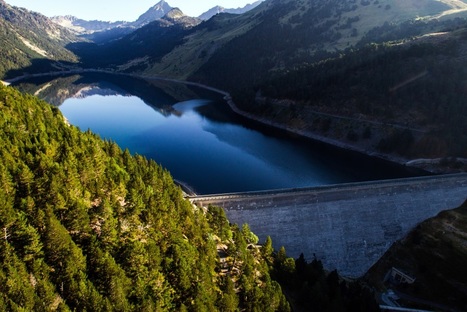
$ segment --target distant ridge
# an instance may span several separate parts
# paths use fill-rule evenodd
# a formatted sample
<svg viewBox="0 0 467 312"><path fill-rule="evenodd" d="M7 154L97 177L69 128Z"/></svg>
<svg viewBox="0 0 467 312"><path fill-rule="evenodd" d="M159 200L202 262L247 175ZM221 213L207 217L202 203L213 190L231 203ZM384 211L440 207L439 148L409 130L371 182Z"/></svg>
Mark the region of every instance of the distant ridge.
<svg viewBox="0 0 467 312"><path fill-rule="evenodd" d="M91 34L95 32L103 31L118 27L128 27L131 23L123 21L111 22L97 20L93 20L89 21L70 15L64 16L55 16L51 18L52 21L61 26L69 29L79 34Z"/></svg>
<svg viewBox="0 0 467 312"><path fill-rule="evenodd" d="M264 1L265 0L261 0L254 2L245 6L241 8L240 7L235 9L233 8L225 8L221 6L216 6L210 9L199 16L200 20L207 20L216 15L220 13L241 14L245 13L251 10L256 7Z"/></svg>

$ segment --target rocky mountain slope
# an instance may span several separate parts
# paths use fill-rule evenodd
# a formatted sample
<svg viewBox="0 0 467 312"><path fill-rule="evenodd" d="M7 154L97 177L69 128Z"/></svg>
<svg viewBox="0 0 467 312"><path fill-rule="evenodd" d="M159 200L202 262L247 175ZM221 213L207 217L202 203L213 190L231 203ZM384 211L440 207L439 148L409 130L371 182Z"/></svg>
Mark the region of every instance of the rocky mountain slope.
<svg viewBox="0 0 467 312"><path fill-rule="evenodd" d="M201 24L185 35L183 44L175 46L158 62L148 62L137 68L149 74L160 74L173 77L200 80L208 82L213 73L225 72L225 77L238 76L246 77L249 84L272 70L292 67L299 64L315 62L326 57L329 52L339 51L371 41L385 41L388 37L379 36L375 38L375 32L379 34L378 28L395 27L404 23L438 18L442 15L446 20L454 13L458 15L465 11L467 5L461 1L414 0L402 2L394 0L375 1L340 1L336 0L314 1L267 0L243 15L217 16ZM211 80L220 83L234 80L217 77ZM392 29L387 32L395 37L407 34L394 34ZM134 37L139 41L144 41L143 37ZM222 87L231 88L226 82ZM236 75L237 68L243 69ZM249 68L249 72L243 72L245 68Z"/></svg>
<svg viewBox="0 0 467 312"><path fill-rule="evenodd" d="M420 224L404 239L394 244L384 256L371 268L366 277L372 284L380 288L391 288L400 292L399 296L401 304L424 309L464 311L467 309L467 271L465 265L467 258L467 203L458 209L442 212L436 217L428 220ZM386 275L393 267L416 279L413 283L398 283Z"/></svg>
<svg viewBox="0 0 467 312"><path fill-rule="evenodd" d="M173 9L166 1L162 0L147 10L146 12L139 16L137 20L131 22L129 21L122 21L112 22L95 20L91 21L84 20L74 16L56 16L51 18L52 21L77 33L78 34L91 34L97 32L108 31L117 28L128 28L130 31L141 27L160 19Z"/></svg>
<svg viewBox="0 0 467 312"><path fill-rule="evenodd" d="M129 23L124 21L110 22L95 20L89 21L81 19L70 15L65 16L57 16L50 18L53 22L61 26L69 29L79 34L92 34L92 33L104 31L119 27L129 27Z"/></svg>
<svg viewBox="0 0 467 312"><path fill-rule="evenodd" d="M130 24L135 28L139 28L148 24L152 22L160 19L163 17L173 9L166 1L162 0L149 9L144 13L135 21Z"/></svg>
<svg viewBox="0 0 467 312"><path fill-rule="evenodd" d="M183 24L186 28L198 25L202 20L184 15L178 8L172 8L166 1L162 0L142 14L136 21L130 22L123 21L119 22L91 21L82 20L72 16L61 16L52 18L52 20L60 25L69 29L84 38L98 44L102 44L120 39L136 30L156 21L169 21L168 26L175 24Z"/></svg>
<svg viewBox="0 0 467 312"><path fill-rule="evenodd" d="M199 16L200 20L207 20L211 18L213 16L220 13L238 14L242 14L247 12L251 10L257 6L262 2L265 0L261 0L248 4L241 8L225 8L221 6L216 6L210 9Z"/></svg>
<svg viewBox="0 0 467 312"><path fill-rule="evenodd" d="M212 58L192 76L198 79L204 79L202 75L210 76L222 67L224 72L227 61L231 65L227 69L233 69L226 74L231 75L239 68L251 68L249 73L242 72L243 76L253 79L260 79L262 74L279 69L289 69L305 63L312 63L327 58L328 52L343 51L347 48L356 46L369 42L380 42L413 36L408 33L397 33L394 28L405 23L429 20L441 15L458 10L465 10L467 5L460 1L413 0L401 2L393 0L379 1L341 1L337 0L317 1L308 1L270 0L263 3L253 10L244 15L249 17L243 21L236 29L240 33L229 42L210 54ZM373 33L381 33L381 28L393 28L388 30L392 37L376 36ZM236 17L231 17L232 21L218 26L227 28L229 23L233 23ZM252 20L261 21L253 27L247 25ZM434 30L426 29L420 32L426 33ZM189 39L195 40L196 34ZM169 54L167 60L171 59ZM219 81L217 77L213 80Z"/></svg>
<svg viewBox="0 0 467 312"><path fill-rule="evenodd" d="M75 35L66 29L57 25L41 14L33 12L20 8L9 5L3 1L0 1L0 56L1 60L0 65L0 77L2 77L10 71L35 65L35 70L50 70L50 66L41 67L40 60L49 60L56 61L56 66L59 66L58 61L69 62L76 62L77 58L74 54L65 48L66 44L80 40Z"/></svg>

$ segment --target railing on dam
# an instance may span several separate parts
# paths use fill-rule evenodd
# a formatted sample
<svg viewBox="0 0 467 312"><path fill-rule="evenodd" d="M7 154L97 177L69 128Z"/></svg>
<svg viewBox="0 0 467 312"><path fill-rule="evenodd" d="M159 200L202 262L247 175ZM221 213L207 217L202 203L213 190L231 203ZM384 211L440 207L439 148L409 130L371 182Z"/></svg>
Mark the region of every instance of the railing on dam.
<svg viewBox="0 0 467 312"><path fill-rule="evenodd" d="M193 202L204 202L213 200L230 199L238 199L256 197L261 197L280 194L285 195L293 195L298 193L321 192L351 189L357 189L370 188L372 189L388 187L394 185L412 185L420 183L443 183L443 181L460 180L464 180L463 185L467 185L467 173L458 173L456 174L435 175L415 177L394 179L346 183L298 188L278 189L259 191L253 191L229 193L198 195L194 195L186 196L186 198Z"/></svg>
<svg viewBox="0 0 467 312"><path fill-rule="evenodd" d="M224 207L230 221L239 224L248 223L261 240L271 235L275 249L285 245L288 255L296 257L303 252L308 259L314 254L321 259L327 269L337 269L346 276L355 277L362 275L374 264L395 241L402 238L419 223L437 214L441 211L458 207L467 199L467 173L388 180L363 182L305 188L194 196L187 197L195 204L206 206L210 204Z"/></svg>

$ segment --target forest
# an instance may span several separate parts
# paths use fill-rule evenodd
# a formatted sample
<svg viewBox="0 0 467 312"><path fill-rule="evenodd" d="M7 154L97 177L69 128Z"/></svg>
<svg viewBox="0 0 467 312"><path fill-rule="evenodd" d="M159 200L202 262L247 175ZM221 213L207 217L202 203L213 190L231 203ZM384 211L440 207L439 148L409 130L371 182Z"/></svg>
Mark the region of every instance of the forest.
<svg viewBox="0 0 467 312"><path fill-rule="evenodd" d="M315 123L314 127L323 133L332 131L336 118L305 119L310 112L317 114L359 120L368 127L347 125L342 139L353 142L368 139L373 135L376 139L375 124L385 125L396 125L394 130L374 143L373 149L385 153L395 153L409 158L426 157L467 157L467 107L464 100L466 90L465 53L467 46L467 29L464 22L443 33L408 42L400 41L368 44L358 49L350 48L316 63L303 65L291 70L279 70L270 73L268 78L233 93L235 102L244 110L268 117L279 115L285 123L301 122L308 125ZM287 103L282 105L276 103Z"/></svg>
<svg viewBox="0 0 467 312"><path fill-rule="evenodd" d="M328 274L316 259L309 263L303 260L288 258L283 248L276 253L269 238L261 246L247 224L239 226L228 222L222 209L217 207L194 207L185 199L169 173L154 162L122 150L113 142L105 141L88 131L83 132L68 124L58 109L30 95L24 95L10 87L0 86L0 160L0 231L0 307L5 311L277 311L290 311L291 304L298 306L316 305L318 311L331 311L337 303L344 310L377 310L373 296L359 281L345 283L336 273ZM288 288L286 298L282 287Z"/></svg>

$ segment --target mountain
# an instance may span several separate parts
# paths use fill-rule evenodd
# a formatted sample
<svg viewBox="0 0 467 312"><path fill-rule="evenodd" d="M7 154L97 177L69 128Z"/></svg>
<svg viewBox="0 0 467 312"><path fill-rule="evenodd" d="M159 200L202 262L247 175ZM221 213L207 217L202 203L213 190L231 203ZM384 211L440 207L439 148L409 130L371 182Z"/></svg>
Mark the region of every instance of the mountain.
<svg viewBox="0 0 467 312"><path fill-rule="evenodd" d="M219 6L215 6L199 16L200 20L207 20L211 18L213 16L220 13L241 14L245 13L251 10L257 6L262 2L265 0L261 0L255 2L251 4L248 4L242 8L230 9Z"/></svg>
<svg viewBox="0 0 467 312"><path fill-rule="evenodd" d="M268 0L254 9L242 15L243 22L239 23L234 31L240 34L214 52L210 49L212 56L204 67L193 76L194 79L202 79L202 74L209 78L215 72L225 73L225 63L230 62L228 68L233 70L226 75L239 74L238 69L243 67L251 72L242 72L241 75L252 79L258 79L268 71L282 68L287 69L306 63L311 63L326 57L329 52L342 51L349 47L353 47L365 42L381 42L406 37L412 35L407 33L393 34L392 38L384 38L370 37L373 33L382 32L382 27L392 27L411 21L428 21L443 15L446 19L448 14L460 10L467 10L467 4L461 1L409 0L402 5L397 1L387 0L385 5L378 1L341 1L337 0L317 1ZM226 23L219 27L228 27L227 23L234 23L239 17L225 17ZM254 19L258 22L254 27L246 25ZM200 40L194 35L189 38L194 41ZM420 31L427 33L432 31L428 28ZM229 61L234 55L233 64ZM220 82L218 77L212 80ZM167 60L172 60L168 55ZM208 48L204 46L199 49Z"/></svg>
<svg viewBox="0 0 467 312"><path fill-rule="evenodd" d="M333 52L340 51L370 42L381 42L429 32L443 27L441 23L437 25L431 24L423 29L419 28L412 34L413 27L404 28L415 21L426 22L439 18L447 19L455 14L459 15L467 9L467 4L461 1L409 0L402 4L395 0L387 0L384 5L378 1L341 1L337 0L315 1L270 0L261 3L255 8L241 15L217 15L182 34L183 42L168 48L163 56L155 58L150 54L138 57L138 65L132 69L128 65L133 63L131 59L126 60L124 66L129 71L139 71L143 68L144 73L162 75L178 78L187 78L208 83L214 82L217 86L228 89L237 88L242 84L250 84L267 76L269 71L287 69L321 60ZM149 40L141 34L132 34L132 40L139 43ZM157 60L156 62L144 61L144 67L140 66L144 57ZM123 39L121 43L122 49L127 49L128 39ZM118 48L112 53L119 54Z"/></svg>
<svg viewBox="0 0 467 312"><path fill-rule="evenodd" d="M370 151L375 155L380 155L401 163L437 172L455 172L467 170L467 109L462 100L467 76L462 68L467 65L467 20L460 20L444 25L445 31L389 43L367 45L358 49L328 55L324 63L303 65L298 69L277 70L267 79L257 82L254 87L240 90L234 94L235 101L245 110L303 134L323 140L336 141L343 147L364 152ZM404 32L414 26L405 25Z"/></svg>
<svg viewBox="0 0 467 312"><path fill-rule="evenodd" d="M417 0L405 1L403 6L396 0L387 0L385 5L377 1L341 1L335 0L313 1L270 0L261 3L255 8L241 15L215 16L186 34L184 44L175 47L159 62L147 65L147 74L154 73L167 75L180 78L190 77L195 80L209 81L213 74L224 73L227 68L226 76L238 76L247 77L246 83L265 75L267 71L279 68L289 68L305 62L310 63L325 57L329 53L337 50L341 51L373 39L371 35L385 25L393 27L408 21L421 20L430 20L442 15L445 20L454 13L465 9L467 5L460 1L451 1ZM230 88L227 83L239 81L238 77L226 80L217 78L211 80L218 84L225 82L222 87ZM251 72L238 72L236 68L245 68ZM382 42L386 38L373 38ZM229 60L235 55L234 64Z"/></svg>
<svg viewBox="0 0 467 312"><path fill-rule="evenodd" d="M61 26L69 29L74 31L79 34L91 34L95 32L99 32L109 30L113 28L120 27L126 27L129 23L124 21L112 22L100 21L96 20L90 21L85 20L69 15L65 16L56 16L51 18L52 21Z"/></svg>
<svg viewBox="0 0 467 312"><path fill-rule="evenodd" d="M354 3L330 0L323 2L307 2L269 1L238 17L224 17L229 23L249 16L260 22L244 32L246 26L231 31L243 32L222 45L193 45L198 41L195 34L183 45L190 48L188 54L207 55L206 59L181 71L185 73L193 69L187 79L204 82L231 92L238 107L255 118L315 139L405 164L415 165L431 171L451 172L467 169L466 109L457 90L464 90L462 81L467 78L463 72L466 42L464 38L466 5L462 2L406 1L403 6L392 2L383 6L374 2ZM162 66L183 54L181 45L164 57L162 63L154 65L154 71L162 70ZM217 23L228 33L228 23ZM432 159L425 161L410 161L416 159ZM211 19L213 25L217 16Z"/></svg>
<svg viewBox="0 0 467 312"><path fill-rule="evenodd" d="M138 69L143 72L148 64L152 64L159 61L163 56L167 54L176 46L183 44L184 38L200 21L199 19L186 16L178 9L176 8L171 10L161 18L148 24L117 40L106 42L100 44L92 43L79 43L74 45L70 45L70 49L80 56L83 65L91 67L117 68L120 70L129 72Z"/></svg>
<svg viewBox="0 0 467 312"><path fill-rule="evenodd" d="M467 203L457 209L444 211L434 218L424 221L414 229L403 239L395 243L375 265L370 269L365 278L373 285L379 289L393 289L404 304L420 309L446 311L465 311L467 307L467 270L465 266L467 259L467 247L465 243L467 239ZM398 283L387 275L393 267L405 273L409 276L415 278L415 282L409 284L405 283Z"/></svg>
<svg viewBox="0 0 467 312"><path fill-rule="evenodd" d="M142 14L135 22L123 22L87 21L71 16L61 16L52 18L53 21L62 26L67 28L80 35L81 37L94 42L100 44L120 39L136 30L149 24L155 21L159 21L168 22L167 26L174 24L180 24L187 28L199 24L201 20L184 15L178 8L172 8L166 1L161 1Z"/></svg>
<svg viewBox="0 0 467 312"><path fill-rule="evenodd" d="M59 66L57 61L70 62L77 62L76 56L64 47L69 43L79 41L75 35L66 29L53 23L50 19L38 13L32 12L22 8L11 6L1 0L0 5L0 40L2 43L0 47L0 77L2 77L10 71L30 66L34 63L36 70L50 70L49 65L41 65L41 60L51 60L56 61L55 66Z"/></svg>
<svg viewBox="0 0 467 312"><path fill-rule="evenodd" d="M169 12L173 9L166 1L162 0L149 9L143 14L134 22L131 24L135 27L138 28L148 24L163 17Z"/></svg>

